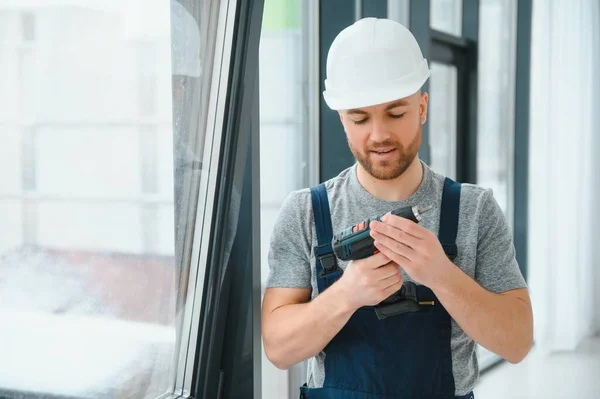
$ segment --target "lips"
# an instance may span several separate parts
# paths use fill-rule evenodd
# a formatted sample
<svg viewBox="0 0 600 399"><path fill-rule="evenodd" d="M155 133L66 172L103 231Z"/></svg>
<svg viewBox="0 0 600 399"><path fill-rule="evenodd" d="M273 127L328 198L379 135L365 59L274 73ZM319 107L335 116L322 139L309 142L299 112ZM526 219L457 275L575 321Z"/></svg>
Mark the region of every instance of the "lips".
<svg viewBox="0 0 600 399"><path fill-rule="evenodd" d="M374 150L370 151L380 155L386 154L391 152L395 150L395 148L390 148L386 149L382 149Z"/></svg>

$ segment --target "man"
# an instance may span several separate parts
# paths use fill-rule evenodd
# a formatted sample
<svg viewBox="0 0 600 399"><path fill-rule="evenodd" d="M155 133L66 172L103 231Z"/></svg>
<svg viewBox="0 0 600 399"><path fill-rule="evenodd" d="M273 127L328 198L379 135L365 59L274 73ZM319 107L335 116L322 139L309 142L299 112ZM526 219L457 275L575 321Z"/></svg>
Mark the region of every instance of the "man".
<svg viewBox="0 0 600 399"><path fill-rule="evenodd" d="M345 29L335 38L328 55L325 100L339 115L357 163L320 187L292 192L285 201L273 232L269 256L270 272L263 304L263 336L266 355L278 367L283 369L310 358L307 384L301 388L301 398L470 398L478 377L476 342L513 363L521 362L532 346L532 312L526 285L517 265L511 234L504 216L490 190L469 184L458 184L434 172L418 158L422 126L426 122L428 95L420 91L430 73L416 40L406 28L390 20L366 18ZM380 222L370 222L371 234L379 252L365 259L343 262L330 256L329 213L334 233L364 220L386 214ZM372 308L400 289L404 282L417 283L420 310L379 320ZM387 213L401 206L434 207L417 223Z"/></svg>

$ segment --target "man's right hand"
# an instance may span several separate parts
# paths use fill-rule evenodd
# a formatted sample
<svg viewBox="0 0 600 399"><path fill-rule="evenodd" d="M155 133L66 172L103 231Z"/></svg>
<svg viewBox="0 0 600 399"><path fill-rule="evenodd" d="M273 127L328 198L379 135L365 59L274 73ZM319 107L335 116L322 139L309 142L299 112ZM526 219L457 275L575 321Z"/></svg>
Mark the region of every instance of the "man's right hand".
<svg viewBox="0 0 600 399"><path fill-rule="evenodd" d="M364 259L351 261L337 283L342 290L346 293L347 303L355 310L363 306L373 306L378 304L396 292L402 287L403 279L399 266L381 253L379 253Z"/></svg>
<svg viewBox="0 0 600 399"><path fill-rule="evenodd" d="M344 326L359 307L377 305L400 289L403 281L400 268L383 254L379 253L366 259L351 261L339 280L311 301L311 288L268 288L265 293L263 304L263 319L262 328L265 351L269 360L279 368L286 369L299 362L315 356L322 351L331 340Z"/></svg>

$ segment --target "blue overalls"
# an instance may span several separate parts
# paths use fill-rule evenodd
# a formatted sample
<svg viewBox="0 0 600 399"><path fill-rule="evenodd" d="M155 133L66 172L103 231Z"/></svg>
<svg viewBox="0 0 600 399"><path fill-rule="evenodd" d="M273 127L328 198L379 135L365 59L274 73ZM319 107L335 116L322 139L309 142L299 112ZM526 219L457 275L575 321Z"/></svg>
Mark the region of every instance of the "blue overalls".
<svg viewBox="0 0 600 399"><path fill-rule="evenodd" d="M305 385L300 388L300 399L381 399L385 398L408 399L469 399L474 398L473 393L463 396L455 396L455 386L452 368L451 340L451 317L440 303L431 289L418 284L417 289L419 301L435 301L435 305L421 308L418 312L406 313L379 320L372 307L364 307L357 310L347 323L325 348L325 380L322 388L309 388ZM311 194L318 244L315 250L318 291L322 292L341 276L341 270L337 265L331 246L333 234L326 187L322 184L311 189ZM439 239L447 256L453 260L457 254L456 239L461 187L458 183L446 178L443 191L440 219Z"/></svg>

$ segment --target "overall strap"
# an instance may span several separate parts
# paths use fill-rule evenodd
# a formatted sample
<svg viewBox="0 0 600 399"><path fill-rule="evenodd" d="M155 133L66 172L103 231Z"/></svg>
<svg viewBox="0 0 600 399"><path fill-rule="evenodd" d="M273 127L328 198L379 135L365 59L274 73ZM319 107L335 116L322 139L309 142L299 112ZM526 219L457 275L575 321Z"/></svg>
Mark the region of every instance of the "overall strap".
<svg viewBox="0 0 600 399"><path fill-rule="evenodd" d="M458 253L456 242L459 218L460 202L461 184L456 182L449 178L446 178L444 184L442 199L440 219L439 239L445 252L449 259L454 260Z"/></svg>
<svg viewBox="0 0 600 399"><path fill-rule="evenodd" d="M313 212L318 245L314 249L316 261L316 271L318 290L320 294L323 291L337 280L341 276L341 271L337 265L336 258L331 245L333 237L333 232L329 204L325 184L321 182L318 186L311 188L311 195Z"/></svg>

